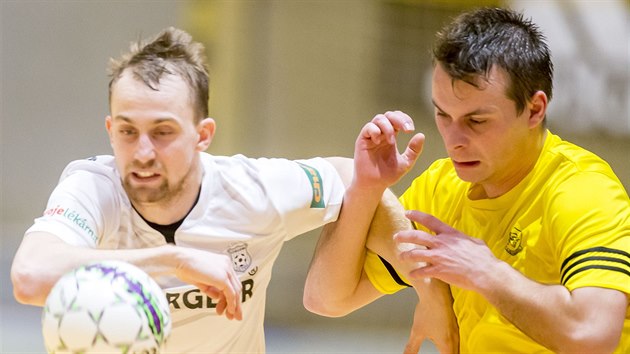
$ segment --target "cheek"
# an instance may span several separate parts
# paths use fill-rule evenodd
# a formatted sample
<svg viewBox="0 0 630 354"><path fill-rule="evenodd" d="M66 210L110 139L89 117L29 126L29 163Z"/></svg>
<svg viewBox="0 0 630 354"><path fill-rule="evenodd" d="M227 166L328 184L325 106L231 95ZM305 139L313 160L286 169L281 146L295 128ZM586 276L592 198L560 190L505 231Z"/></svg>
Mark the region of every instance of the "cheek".
<svg viewBox="0 0 630 354"><path fill-rule="evenodd" d="M163 164L170 167L169 169L171 174L179 176L184 175L187 173L194 158L198 152L188 145L179 144L177 145L172 145L162 151L161 158Z"/></svg>

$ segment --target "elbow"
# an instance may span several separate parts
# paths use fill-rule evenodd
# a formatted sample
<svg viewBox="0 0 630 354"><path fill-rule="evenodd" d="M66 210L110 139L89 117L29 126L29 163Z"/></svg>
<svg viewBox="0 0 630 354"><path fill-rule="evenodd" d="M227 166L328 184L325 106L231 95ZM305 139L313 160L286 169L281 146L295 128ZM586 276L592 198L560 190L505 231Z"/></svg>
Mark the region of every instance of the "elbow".
<svg viewBox="0 0 630 354"><path fill-rule="evenodd" d="M42 295L42 293L37 285L40 283L39 277L33 272L26 270L13 267L11 271L11 279L13 287L13 294L16 301L22 304L29 305L43 306L46 299L46 295Z"/></svg>
<svg viewBox="0 0 630 354"><path fill-rule="evenodd" d="M621 333L611 333L613 332L595 334L592 328L581 331L575 331L566 337L564 343L553 349L554 352L561 353L574 353L578 352L589 353L614 353L620 342Z"/></svg>
<svg viewBox="0 0 630 354"><path fill-rule="evenodd" d="M307 289L305 289L303 300L303 304L306 309L311 312L318 315L326 317L342 317L352 312L353 311L349 309L341 303L327 298L321 294L315 294Z"/></svg>

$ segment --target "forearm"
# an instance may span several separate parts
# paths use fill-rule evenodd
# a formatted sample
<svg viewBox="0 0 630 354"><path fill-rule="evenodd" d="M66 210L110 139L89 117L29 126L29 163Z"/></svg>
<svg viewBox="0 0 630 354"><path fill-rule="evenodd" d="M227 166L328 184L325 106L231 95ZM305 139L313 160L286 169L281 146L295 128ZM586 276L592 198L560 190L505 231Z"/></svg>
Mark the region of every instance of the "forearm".
<svg viewBox="0 0 630 354"><path fill-rule="evenodd" d="M486 283L479 291L498 311L517 327L537 342L557 353L570 352L612 352L618 343L620 337L627 305L626 295L614 290L598 288L581 288L571 292L562 285L546 285L532 281L505 263L499 262Z"/></svg>
<svg viewBox="0 0 630 354"><path fill-rule="evenodd" d="M334 223L327 225L322 232L307 276L304 295L304 304L310 311L328 316L342 316L365 304L362 299L367 293L358 289L361 283L366 249L365 245L369 227L375 210L382 196L382 190L358 190L350 186L346 192L343 205L338 220Z"/></svg>
<svg viewBox="0 0 630 354"><path fill-rule="evenodd" d="M62 275L80 265L101 260L119 260L131 263L138 266L151 275L175 273L178 255L176 247L168 245L152 248L128 250L102 250L71 246L65 243L52 234L38 233L26 236L14 259L11 271L15 299L21 303L40 306L44 304L50 290Z"/></svg>
<svg viewBox="0 0 630 354"><path fill-rule="evenodd" d="M413 131L413 122L409 116L399 111L378 114L362 128L356 141L353 162L354 170L352 174L352 182L346 191L339 219L332 225L326 226L320 238L305 284L304 305L313 312L331 316L340 316L366 304L381 296L366 278L363 269L366 252L366 237L376 208L388 186L395 184L414 164L422 149L424 138L423 134L416 134L410 141L403 154L399 154L396 145L396 136L399 131L409 132Z"/></svg>

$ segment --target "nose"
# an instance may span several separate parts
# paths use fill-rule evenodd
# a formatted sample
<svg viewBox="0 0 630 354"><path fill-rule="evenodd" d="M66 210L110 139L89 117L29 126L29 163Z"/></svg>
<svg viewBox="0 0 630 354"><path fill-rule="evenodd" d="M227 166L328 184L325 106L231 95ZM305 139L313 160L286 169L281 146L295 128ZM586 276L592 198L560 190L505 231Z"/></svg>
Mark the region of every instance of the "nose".
<svg viewBox="0 0 630 354"><path fill-rule="evenodd" d="M458 150L465 147L468 143L468 137L466 133L466 127L461 124L456 122L444 126L440 129L444 142L445 146L448 151Z"/></svg>
<svg viewBox="0 0 630 354"><path fill-rule="evenodd" d="M150 161L155 158L155 151L153 142L151 138L147 134L143 134L139 136L137 145L134 157L138 162L145 163Z"/></svg>

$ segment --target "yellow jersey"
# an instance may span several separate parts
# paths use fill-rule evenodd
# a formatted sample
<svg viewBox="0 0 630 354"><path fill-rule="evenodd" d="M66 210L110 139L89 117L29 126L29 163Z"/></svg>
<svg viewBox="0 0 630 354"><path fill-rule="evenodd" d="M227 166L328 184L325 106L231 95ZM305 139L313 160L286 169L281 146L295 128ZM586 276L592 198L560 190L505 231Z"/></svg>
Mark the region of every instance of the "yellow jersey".
<svg viewBox="0 0 630 354"><path fill-rule="evenodd" d="M623 186L607 163L592 153L561 139L547 131L547 137L541 154L534 168L517 186L498 198L473 200L468 197L472 185L458 178L450 159L438 160L416 179L400 199L405 209L422 211L431 214L467 235L484 240L495 256L531 279L544 284L563 284L569 291L582 287L599 287L615 289L630 295L630 200ZM535 342L513 325L479 294L452 286L453 308L459 324L461 352L539 353L550 351ZM383 293L392 293L404 288L405 280L393 271L386 261L369 251L364 268L373 285ZM627 309L621 341L615 352L630 353L630 310Z"/></svg>

